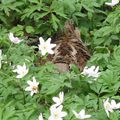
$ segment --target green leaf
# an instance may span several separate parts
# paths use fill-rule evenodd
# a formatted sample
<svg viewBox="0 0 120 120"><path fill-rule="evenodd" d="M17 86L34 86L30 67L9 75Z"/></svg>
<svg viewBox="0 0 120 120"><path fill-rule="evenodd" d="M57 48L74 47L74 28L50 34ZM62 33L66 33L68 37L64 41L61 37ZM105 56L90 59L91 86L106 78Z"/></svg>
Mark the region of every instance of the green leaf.
<svg viewBox="0 0 120 120"><path fill-rule="evenodd" d="M31 26L26 26L25 30L26 30L27 33L34 33L35 31L33 27Z"/></svg>
<svg viewBox="0 0 120 120"><path fill-rule="evenodd" d="M60 21L59 20L53 13L52 15L51 18L52 16L51 21L53 25L53 27L56 31L58 27L58 24L56 24Z"/></svg>

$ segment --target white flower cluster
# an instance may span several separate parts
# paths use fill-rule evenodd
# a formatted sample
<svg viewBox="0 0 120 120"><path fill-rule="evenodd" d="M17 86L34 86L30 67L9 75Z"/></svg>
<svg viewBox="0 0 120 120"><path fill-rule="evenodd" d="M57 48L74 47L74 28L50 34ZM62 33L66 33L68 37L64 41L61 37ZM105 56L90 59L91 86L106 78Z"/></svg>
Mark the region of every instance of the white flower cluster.
<svg viewBox="0 0 120 120"><path fill-rule="evenodd" d="M57 45L55 44L51 44L50 41L51 43L51 38L47 38L49 39L47 41L43 41L45 40L41 37L39 38L40 44L38 45L40 52L41 50L41 53L43 56L47 54L45 53L54 54L54 51L51 49L53 48ZM35 76L34 78L33 76L31 81L29 80L28 79L27 84L30 86L26 88L25 91L30 91L30 95L33 96L33 94L38 93L38 88L39 82L36 81ZM16 69L13 70L14 73L15 71L18 75L15 77L19 79L22 78L28 74L29 70L24 62L23 66L19 65L17 65ZM19 38L14 36L14 34L10 32L8 36L10 41L15 44L18 44L24 40L19 39ZM0 69L1 67L2 54L2 50L0 50Z"/></svg>
<svg viewBox="0 0 120 120"><path fill-rule="evenodd" d="M47 54L45 53L54 54L54 51L51 49L53 48L57 45L55 44L51 44L50 41L51 43L51 38L47 38L49 39L47 41L43 41L45 40L41 37L39 38L40 44L38 45L39 47L39 51L40 49L41 53L43 56Z"/></svg>
<svg viewBox="0 0 120 120"><path fill-rule="evenodd" d="M88 67L86 66L81 74L85 75L89 77L92 77L95 82L100 75L99 68L99 66L95 67L95 66Z"/></svg>
<svg viewBox="0 0 120 120"><path fill-rule="evenodd" d="M81 120L86 119L91 117L91 115L86 115L85 113L85 109L82 109L78 114L77 112L73 110L73 112L76 117L76 118Z"/></svg>
<svg viewBox="0 0 120 120"><path fill-rule="evenodd" d="M53 97L53 101L56 103L54 104L50 107L50 111L51 115L49 116L48 120L63 120L63 118L68 114L64 111L62 111L63 107L62 102L63 104L64 98L64 94L65 93L61 92L59 93L59 97ZM41 114L40 112L39 120L43 120L42 112Z"/></svg>
<svg viewBox="0 0 120 120"><path fill-rule="evenodd" d="M63 107L62 102L63 104L64 98L64 94L65 93L61 92L59 93L59 97L54 97L52 98L55 104L53 104L50 108L50 112L51 114L49 118L47 119L50 120L63 120L63 118L68 114L66 112L62 111ZM73 110L73 114L74 114L76 118L81 120L86 119L91 117L91 115L87 115L85 114L85 110L83 109L78 113ZM39 118L39 120L43 120L43 116L42 113L40 113Z"/></svg>
<svg viewBox="0 0 120 120"><path fill-rule="evenodd" d="M57 45L55 44L51 44L51 38L49 38L45 41L42 37L39 38L40 44L37 46L39 47L39 51L41 51L41 53L43 56L47 54L45 53L54 54L54 51L51 49L53 48ZM17 44L23 41L24 40L19 39L19 38L14 36L14 34L10 32L8 36L9 36L10 41L15 44Z"/></svg>
<svg viewBox="0 0 120 120"><path fill-rule="evenodd" d="M27 74L29 70L27 67L26 67L25 62L23 66L19 65L16 66L18 67L14 70L13 71L13 72L17 72L18 76L17 74L16 78L22 78Z"/></svg>
<svg viewBox="0 0 120 120"><path fill-rule="evenodd" d="M113 110L120 109L120 102L118 103L117 104L115 100L111 100L111 102L109 102L109 98L107 98L107 99L103 101L104 108L107 115L109 118L109 112L113 112Z"/></svg>
<svg viewBox="0 0 120 120"><path fill-rule="evenodd" d="M49 120L63 120L63 119L67 114L67 112L63 111L63 105L62 105L64 101L64 92L60 92L58 97L54 97L51 99L55 102L54 103L50 108L50 115L48 119ZM47 53L52 54L54 54L54 51L52 49L57 45L55 44L51 44L51 38L47 38L49 39L46 41L41 37L39 38L40 44L38 45L39 49L39 50L43 56L47 54ZM120 108L120 103L116 103L116 101L115 100L111 100L111 102L109 102L109 98L107 98L107 99L103 101L103 105L106 113L109 118L109 113L114 111L115 110ZM99 67L99 66L93 66L89 67L85 67L82 73L82 74L93 78L93 80L95 80L100 76ZM31 96L39 92L39 82L37 82L35 77L33 75L32 80L28 80L27 83L29 86L25 88L25 91L29 91ZM29 70L29 67L28 69L25 63L22 65L24 66L18 65L15 67L17 68L12 71L17 73L16 79L17 78L19 79L24 77L28 74ZM91 117L91 115L85 113L85 109L81 109L79 113L73 110L73 114L74 114L76 118L81 120L86 119ZM24 40L19 39L19 38L14 36L13 33L9 33L9 38L12 43L17 44L23 41ZM105 3L105 4L110 6L114 6L119 3L119 0L112 0L112 2L110 3ZM0 48L0 69L1 67L2 55L2 51ZM41 112L38 118L39 120L43 120L43 116Z"/></svg>
<svg viewBox="0 0 120 120"><path fill-rule="evenodd" d="M32 79L33 81L28 80L27 82L29 86L29 87L26 88L25 91L30 91L31 93L30 94L32 97L34 93L38 93L38 89L39 81L38 83L33 75ZM24 62L24 65L23 66L19 65L16 66L18 67L14 70L13 71L13 72L17 72L18 76L17 74L16 78L22 78L27 75L27 74L29 70L26 66Z"/></svg>
<svg viewBox="0 0 120 120"><path fill-rule="evenodd" d="M39 82L36 81L35 77L31 78L33 79L33 81L29 81L31 80L27 81L27 82L29 86L29 87L26 88L25 91L30 91L31 92L30 95L33 96L33 94L39 93L38 92L38 88Z"/></svg>
<svg viewBox="0 0 120 120"><path fill-rule="evenodd" d="M25 90L26 91L30 91L30 95L32 96L36 93L38 93L38 89L39 81L38 83L33 75L31 82L29 79L27 82L28 86L29 85ZM16 69L13 70L14 73L15 71L18 75L15 77L19 79L20 78L22 78L28 74L29 70L29 67L28 69L26 65L24 62L23 66L19 65L17 65ZM11 42L15 44L18 44L24 40L19 39L19 38L14 36L14 34L10 32L8 36ZM50 45L50 40L49 43ZM0 55L1 57L1 53Z"/></svg>

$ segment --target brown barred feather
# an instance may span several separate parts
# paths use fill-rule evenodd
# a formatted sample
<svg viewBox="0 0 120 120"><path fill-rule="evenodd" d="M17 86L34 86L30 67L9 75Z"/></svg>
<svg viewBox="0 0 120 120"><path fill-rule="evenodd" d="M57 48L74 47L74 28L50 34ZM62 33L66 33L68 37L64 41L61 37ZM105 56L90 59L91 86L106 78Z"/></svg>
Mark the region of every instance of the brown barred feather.
<svg viewBox="0 0 120 120"><path fill-rule="evenodd" d="M88 59L89 61L90 55L90 54L87 49L85 45L82 41L80 37L80 33L78 29L75 29L75 28L72 21L70 20L65 23L65 29L62 33L61 36L55 38L58 38L54 40L53 40L56 45L57 45L54 50L54 55L48 55L48 60L53 62L58 67L59 71L59 72L63 72L68 71L69 67L70 64L74 64L78 66L80 70L84 70L83 69L87 61Z"/></svg>

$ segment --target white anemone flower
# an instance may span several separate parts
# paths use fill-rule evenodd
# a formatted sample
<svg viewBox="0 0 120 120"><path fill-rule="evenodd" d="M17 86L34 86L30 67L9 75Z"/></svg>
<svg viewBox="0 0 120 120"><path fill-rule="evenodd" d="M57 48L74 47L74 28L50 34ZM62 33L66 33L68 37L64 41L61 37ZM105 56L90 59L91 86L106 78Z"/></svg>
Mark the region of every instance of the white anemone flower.
<svg viewBox="0 0 120 120"><path fill-rule="evenodd" d="M89 115L85 114L85 110L83 108L78 114L77 112L73 110L73 112L77 119L86 119L91 117L91 115Z"/></svg>
<svg viewBox="0 0 120 120"><path fill-rule="evenodd" d="M109 112L113 112L113 107L115 106L112 106L109 102L109 98L107 98L107 99L103 101L104 108L107 115L109 118Z"/></svg>
<svg viewBox="0 0 120 120"><path fill-rule="evenodd" d="M112 109L119 109L120 107L120 103L116 103L116 101L115 100L111 100L111 105Z"/></svg>
<svg viewBox="0 0 120 120"><path fill-rule="evenodd" d="M27 67L26 67L25 62L23 66L19 65L16 66L18 67L14 70L13 71L13 72L17 72L18 76L17 74L16 78L22 78L27 74L29 70Z"/></svg>
<svg viewBox="0 0 120 120"><path fill-rule="evenodd" d="M63 120L63 118L68 114L64 111L62 111L63 107L61 104L59 107L51 106L50 109L51 114L49 118L47 119L50 120Z"/></svg>
<svg viewBox="0 0 120 120"><path fill-rule="evenodd" d="M59 95L59 97L54 97L52 98L55 103L56 106L58 106L62 104L64 99L64 92L60 92Z"/></svg>
<svg viewBox="0 0 120 120"><path fill-rule="evenodd" d="M27 81L27 82L29 86L24 90L26 91L30 91L31 93L30 94L32 97L34 93L38 93L38 88L39 82L36 81L35 77L31 78L33 79L33 81L29 81L31 80Z"/></svg>
<svg viewBox="0 0 120 120"><path fill-rule="evenodd" d="M10 41L14 43L15 44L17 44L21 42L22 40L17 37L14 37L13 33L10 32L8 36L9 36Z"/></svg>
<svg viewBox="0 0 120 120"><path fill-rule="evenodd" d="M112 7L118 4L120 0L111 0L111 2L106 2L105 4Z"/></svg>
<svg viewBox="0 0 120 120"><path fill-rule="evenodd" d="M97 71L99 71L99 66L96 67L94 66L89 67L89 68L86 66L83 71L82 73L83 75L87 75L89 77L93 77L95 81L99 76L100 74L101 73Z"/></svg>
<svg viewBox="0 0 120 120"><path fill-rule="evenodd" d="M40 113L38 120L44 120L43 117L42 113Z"/></svg>
<svg viewBox="0 0 120 120"><path fill-rule="evenodd" d="M53 54L54 54L54 51L51 49L53 48L57 45L55 44L51 44L50 41L51 43L51 38L47 38L49 39L47 41L43 41L45 40L41 37L39 38L40 44L37 46L39 46L39 50L40 50L42 55L44 56L46 53Z"/></svg>
<svg viewBox="0 0 120 120"><path fill-rule="evenodd" d="M0 48L0 68L1 70L2 62L2 50Z"/></svg>

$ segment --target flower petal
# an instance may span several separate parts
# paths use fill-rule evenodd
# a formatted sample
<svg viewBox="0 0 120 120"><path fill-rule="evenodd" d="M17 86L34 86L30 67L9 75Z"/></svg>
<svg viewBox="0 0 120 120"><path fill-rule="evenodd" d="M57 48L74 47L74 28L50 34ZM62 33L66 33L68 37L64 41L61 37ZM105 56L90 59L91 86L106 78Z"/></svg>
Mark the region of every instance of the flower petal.
<svg viewBox="0 0 120 120"><path fill-rule="evenodd" d="M31 87L28 87L24 90L27 91L31 91Z"/></svg>
<svg viewBox="0 0 120 120"><path fill-rule="evenodd" d="M14 37L13 32L12 34L10 31L9 36L10 41L12 41L13 43Z"/></svg>
<svg viewBox="0 0 120 120"><path fill-rule="evenodd" d="M79 113L79 115L84 116L85 114L85 110L83 108Z"/></svg>
<svg viewBox="0 0 120 120"><path fill-rule="evenodd" d="M60 116L63 117L65 117L67 114L67 112L63 112L65 111L61 112Z"/></svg>
<svg viewBox="0 0 120 120"><path fill-rule="evenodd" d="M44 43L45 43L43 38L41 37L39 38L40 44L40 45L44 45Z"/></svg>
<svg viewBox="0 0 120 120"><path fill-rule="evenodd" d="M52 99L55 103L59 103L60 101L58 97L53 97Z"/></svg>
<svg viewBox="0 0 120 120"><path fill-rule="evenodd" d="M29 80L27 81L28 85L32 86L33 84L33 82Z"/></svg>
<svg viewBox="0 0 120 120"><path fill-rule="evenodd" d="M32 97L34 93L32 90L30 94Z"/></svg>
<svg viewBox="0 0 120 120"><path fill-rule="evenodd" d="M52 44L49 43L51 42L51 38L48 38L46 42L46 43L48 46Z"/></svg>
<svg viewBox="0 0 120 120"><path fill-rule="evenodd" d="M90 115L85 115L84 118L90 118L92 116Z"/></svg>
<svg viewBox="0 0 120 120"><path fill-rule="evenodd" d="M16 78L22 78L24 76L21 75L17 75Z"/></svg>
<svg viewBox="0 0 120 120"><path fill-rule="evenodd" d="M78 113L77 112L73 110L73 112L72 110L73 114L77 117L75 118L79 118L78 115Z"/></svg>
<svg viewBox="0 0 120 120"><path fill-rule="evenodd" d="M38 119L39 120L43 120L43 117L41 112Z"/></svg>
<svg viewBox="0 0 120 120"><path fill-rule="evenodd" d="M44 56L47 52L46 50L41 50L41 54Z"/></svg>
<svg viewBox="0 0 120 120"><path fill-rule="evenodd" d="M54 54L54 51L53 50L49 50L48 53L50 54Z"/></svg>
<svg viewBox="0 0 120 120"><path fill-rule="evenodd" d="M111 105L113 108L116 107L116 103L115 100L111 100Z"/></svg>
<svg viewBox="0 0 120 120"><path fill-rule="evenodd" d="M56 44L50 44L50 48L52 48L56 47Z"/></svg>

